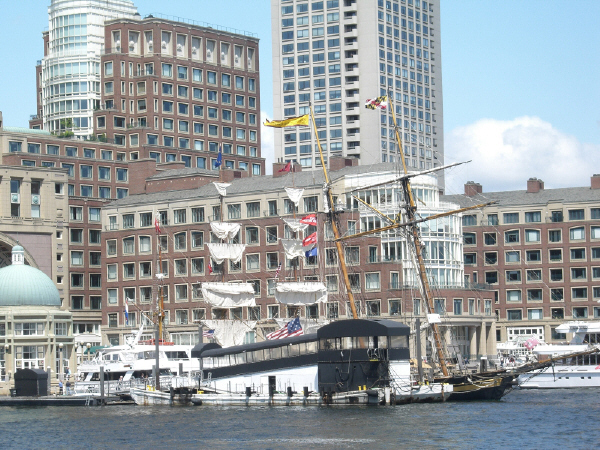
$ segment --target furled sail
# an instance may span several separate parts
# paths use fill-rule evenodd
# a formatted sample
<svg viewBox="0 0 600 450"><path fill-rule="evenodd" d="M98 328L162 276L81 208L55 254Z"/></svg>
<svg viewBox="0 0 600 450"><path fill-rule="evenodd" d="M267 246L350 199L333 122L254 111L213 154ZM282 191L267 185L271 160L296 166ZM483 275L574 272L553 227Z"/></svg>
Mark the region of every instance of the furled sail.
<svg viewBox="0 0 600 450"><path fill-rule="evenodd" d="M287 187L285 189L287 193L290 200L297 206L299 201L302 197L304 190L305 189L299 189Z"/></svg>
<svg viewBox="0 0 600 450"><path fill-rule="evenodd" d="M219 194L220 195L224 197L226 196L226 189L232 184L228 183L223 183L213 182L213 183Z"/></svg>
<svg viewBox="0 0 600 450"><path fill-rule="evenodd" d="M311 304L327 302L327 289L323 282L282 282L276 284L275 295L276 301L283 304L299 306Z"/></svg>
<svg viewBox="0 0 600 450"><path fill-rule="evenodd" d="M207 246L209 250L211 257L217 264L221 264L225 259L228 259L234 263L240 262L244 253L246 246L245 244L237 244L215 243L208 243Z"/></svg>
<svg viewBox="0 0 600 450"><path fill-rule="evenodd" d="M222 308L234 308L246 306L256 306L254 288L252 284L248 283L220 282L204 282L201 287L204 300L214 306Z"/></svg>
<svg viewBox="0 0 600 450"><path fill-rule="evenodd" d="M205 320L201 322L206 328L214 330L214 337L221 346L227 347L245 344L244 340L246 333L255 329L256 325L256 321L224 320Z"/></svg>
<svg viewBox="0 0 600 450"><path fill-rule="evenodd" d="M305 230L308 226L308 224L302 223L299 221L302 219L292 219L284 218L283 220L287 226L289 226L291 230L297 233L297 232L301 232Z"/></svg>
<svg viewBox="0 0 600 450"><path fill-rule="evenodd" d="M281 242L284 249L285 254L288 259L292 259L299 256L304 256L306 251L311 248L306 248L302 246L302 240L292 239L280 239Z"/></svg>
<svg viewBox="0 0 600 450"><path fill-rule="evenodd" d="M232 239L237 235L240 229L240 224L232 222L215 222L210 222L211 230L218 238L223 240Z"/></svg>

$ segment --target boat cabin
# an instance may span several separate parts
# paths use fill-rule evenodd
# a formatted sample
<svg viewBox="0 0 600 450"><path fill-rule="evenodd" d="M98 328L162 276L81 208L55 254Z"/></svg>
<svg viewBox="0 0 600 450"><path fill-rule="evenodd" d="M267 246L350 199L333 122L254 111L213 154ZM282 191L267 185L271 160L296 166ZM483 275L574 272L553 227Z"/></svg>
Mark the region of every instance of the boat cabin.
<svg viewBox="0 0 600 450"><path fill-rule="evenodd" d="M246 387L267 386L281 390L287 386L297 390L306 387L326 392L342 392L382 386L389 382L390 364L403 364L402 372L409 371L409 354L408 339L410 331L409 326L390 320L365 320L360 319L339 321L323 326L314 334L223 348L216 344L198 344L192 351L192 357L200 358L204 378L214 380L218 388L242 392ZM219 380L228 382L225 387Z"/></svg>

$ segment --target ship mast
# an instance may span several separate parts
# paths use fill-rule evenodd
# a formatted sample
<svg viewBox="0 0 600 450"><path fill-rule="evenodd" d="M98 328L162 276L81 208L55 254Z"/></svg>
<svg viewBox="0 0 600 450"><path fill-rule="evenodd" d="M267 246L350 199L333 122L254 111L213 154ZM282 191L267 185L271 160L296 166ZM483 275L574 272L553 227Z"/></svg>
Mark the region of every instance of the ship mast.
<svg viewBox="0 0 600 450"><path fill-rule="evenodd" d="M418 274L422 288L422 292L429 314L433 313L434 309L433 296L427 275L422 249L418 225L414 223L407 228L413 240L418 267ZM407 218L409 222L414 222L416 218L416 212L417 208L410 184L410 179L407 177L401 180L404 199L407 205L406 210ZM431 323L436 350L441 370L444 376L449 375L441 339L439 327L437 323ZM396 139L398 146L398 153L401 159L404 175L408 174L402 143L400 138L392 99L392 95L388 95L388 100L392 115Z"/></svg>
<svg viewBox="0 0 600 450"><path fill-rule="evenodd" d="M162 246L160 240L160 221L157 214L155 218L155 229L157 236L159 263L159 269L162 276L160 277L159 290L157 318L157 329L155 339L155 389L160 391L160 341L163 337L163 320L165 315L164 312L164 275L162 271Z"/></svg>
<svg viewBox="0 0 600 450"><path fill-rule="evenodd" d="M335 219L335 205L330 187L330 182L317 130L312 104L311 103L310 109L313 126L318 147L326 185L327 187L327 199L329 202L329 211L333 233L335 239L335 243L342 272L348 298L353 318L358 320L358 316L349 278L346 266L345 257L340 240L339 241L340 235Z"/></svg>

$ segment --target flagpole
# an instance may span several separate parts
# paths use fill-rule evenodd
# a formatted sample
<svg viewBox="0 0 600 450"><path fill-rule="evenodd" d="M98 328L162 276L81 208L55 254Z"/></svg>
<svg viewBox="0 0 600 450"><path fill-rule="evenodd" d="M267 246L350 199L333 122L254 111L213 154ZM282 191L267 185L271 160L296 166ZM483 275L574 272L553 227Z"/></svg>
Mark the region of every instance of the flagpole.
<svg viewBox="0 0 600 450"><path fill-rule="evenodd" d="M339 240L340 234L335 219L335 205L333 201L333 196L329 185L330 182L319 138L313 111L312 102L310 104L310 114L312 121L321 161L324 174L325 182L327 186L327 196L329 201L330 209L329 207L332 228L335 240L335 243L342 272L353 318L358 320L358 316L349 278L347 271L345 258L341 243Z"/></svg>

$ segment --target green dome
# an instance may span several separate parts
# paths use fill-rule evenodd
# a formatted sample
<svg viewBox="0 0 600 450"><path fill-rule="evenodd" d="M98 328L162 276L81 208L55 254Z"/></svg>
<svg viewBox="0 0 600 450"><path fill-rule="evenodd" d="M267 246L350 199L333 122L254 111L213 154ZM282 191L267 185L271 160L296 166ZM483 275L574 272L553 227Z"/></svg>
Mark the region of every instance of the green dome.
<svg viewBox="0 0 600 450"><path fill-rule="evenodd" d="M50 278L41 271L33 267L23 264L23 257L24 249L18 245L13 248L13 264L4 268L0 269L0 307L9 306L61 306L60 296L58 290Z"/></svg>

